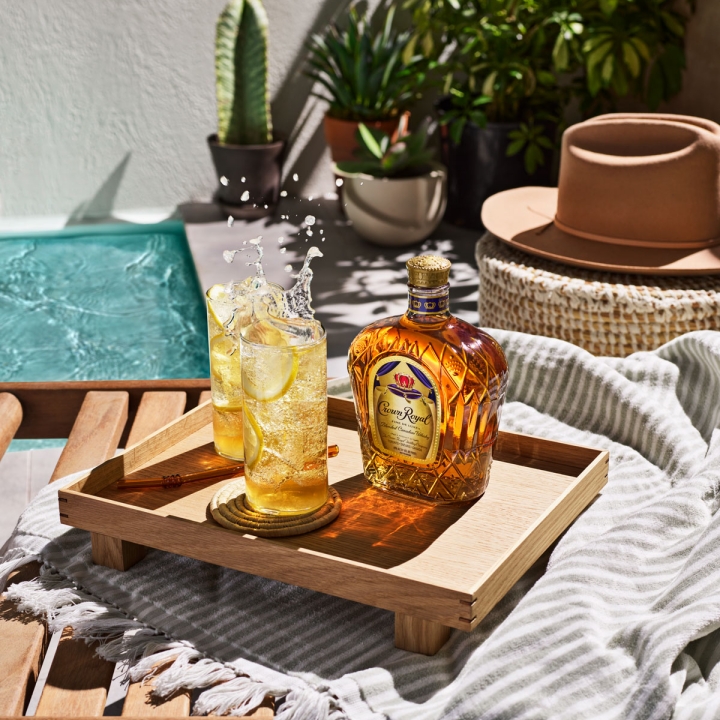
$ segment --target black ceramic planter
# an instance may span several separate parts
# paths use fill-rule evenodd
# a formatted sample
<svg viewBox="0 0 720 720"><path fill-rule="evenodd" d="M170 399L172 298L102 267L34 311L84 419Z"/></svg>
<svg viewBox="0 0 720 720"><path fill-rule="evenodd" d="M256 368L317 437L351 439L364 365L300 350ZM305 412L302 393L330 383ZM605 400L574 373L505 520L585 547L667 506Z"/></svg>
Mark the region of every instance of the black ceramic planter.
<svg viewBox="0 0 720 720"><path fill-rule="evenodd" d="M220 144L216 134L207 137L219 184L217 198L223 209L234 216L241 218L255 218L271 215L278 202L281 182L281 174L285 148L285 141L279 140L263 145L238 145ZM227 179L227 184L221 181L223 177Z"/></svg>
<svg viewBox="0 0 720 720"><path fill-rule="evenodd" d="M441 159L448 169L448 202L444 220L459 226L482 229L480 214L484 200L495 193L512 188L532 185L550 186L552 160L548 157L545 165L539 167L533 175L528 174L524 167L523 152L511 157L506 156L509 143L508 132L519 128L519 123L488 123L484 129L468 122L464 128L460 143L456 146L450 138L448 125L440 126ZM442 102L438 107L438 113L442 115Z"/></svg>

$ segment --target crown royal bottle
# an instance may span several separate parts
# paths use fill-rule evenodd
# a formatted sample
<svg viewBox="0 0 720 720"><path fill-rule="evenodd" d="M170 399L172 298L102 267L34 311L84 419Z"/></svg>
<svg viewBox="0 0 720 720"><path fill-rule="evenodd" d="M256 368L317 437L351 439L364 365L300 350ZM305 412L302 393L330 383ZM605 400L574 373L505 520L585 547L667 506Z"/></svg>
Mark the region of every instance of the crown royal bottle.
<svg viewBox="0 0 720 720"><path fill-rule="evenodd" d="M488 334L449 313L449 260L426 254L407 261L409 293L408 309L404 315L383 319L368 326L356 337L350 347L348 365L354 395L365 475L374 486L388 491L444 503L471 500L483 494L486 488L508 376L507 362L500 345Z"/></svg>

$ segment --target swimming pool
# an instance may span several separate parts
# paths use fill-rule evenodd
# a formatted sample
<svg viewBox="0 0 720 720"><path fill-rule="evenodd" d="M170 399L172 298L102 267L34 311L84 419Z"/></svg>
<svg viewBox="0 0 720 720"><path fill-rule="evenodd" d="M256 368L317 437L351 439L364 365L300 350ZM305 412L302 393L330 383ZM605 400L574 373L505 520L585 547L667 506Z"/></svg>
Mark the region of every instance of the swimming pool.
<svg viewBox="0 0 720 720"><path fill-rule="evenodd" d="M207 325L203 298L182 222L170 221L152 225L99 225L75 227L53 232L29 233L0 236L0 381L46 381L59 380L180 378L208 376Z"/></svg>

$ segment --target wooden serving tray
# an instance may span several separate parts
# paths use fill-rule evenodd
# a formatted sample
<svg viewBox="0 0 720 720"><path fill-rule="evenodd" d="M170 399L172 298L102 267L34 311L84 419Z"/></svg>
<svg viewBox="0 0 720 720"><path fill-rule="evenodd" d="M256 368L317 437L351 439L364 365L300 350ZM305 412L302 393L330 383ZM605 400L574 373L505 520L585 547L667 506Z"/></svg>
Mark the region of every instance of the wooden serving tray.
<svg viewBox="0 0 720 720"><path fill-rule="evenodd" d="M448 638L451 627L470 632L591 501L607 482L608 452L509 432L500 432L488 490L476 503L460 505L436 505L390 495L371 487L364 478L353 401L329 397L329 442L340 445L340 455L328 461L329 479L343 499L342 513L336 522L303 536L267 540L225 529L213 521L206 507L216 490L229 480L210 479L171 489L119 490L116 485L121 478L186 473L231 463L213 453L210 403L203 404L119 455L107 461L59 493L61 523L91 531L94 562L125 570L143 557L146 547L167 551L396 612L396 646L433 655Z"/></svg>

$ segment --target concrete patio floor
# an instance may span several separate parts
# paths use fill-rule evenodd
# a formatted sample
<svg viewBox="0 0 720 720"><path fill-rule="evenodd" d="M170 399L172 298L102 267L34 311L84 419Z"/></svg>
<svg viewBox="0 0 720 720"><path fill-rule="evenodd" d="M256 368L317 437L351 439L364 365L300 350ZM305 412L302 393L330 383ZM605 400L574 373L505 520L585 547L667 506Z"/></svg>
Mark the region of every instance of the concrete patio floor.
<svg viewBox="0 0 720 720"><path fill-rule="evenodd" d="M265 254L263 264L268 279L287 288L295 281L283 268L290 263L293 274L299 270L309 247L315 245L324 253L324 257L313 260L312 298L317 317L328 332L328 374L337 377L347 374L345 365L348 348L352 340L363 327L381 318L404 313L407 302L407 279L405 263L412 256L424 253L438 253L453 261L451 277L451 311L471 323L477 324L478 276L474 258L475 243L482 233L443 224L424 242L401 248L379 247L360 238L342 214L336 197L325 196L317 198L283 198L274 216L253 221L236 220L231 228L218 205L190 204L180 207L201 285L205 289L216 283L247 277L253 271L243 263L256 259L256 253L242 242L261 235ZM242 249L231 266L223 260L222 252L229 249ZM311 215L316 219L307 236L304 219Z"/></svg>

